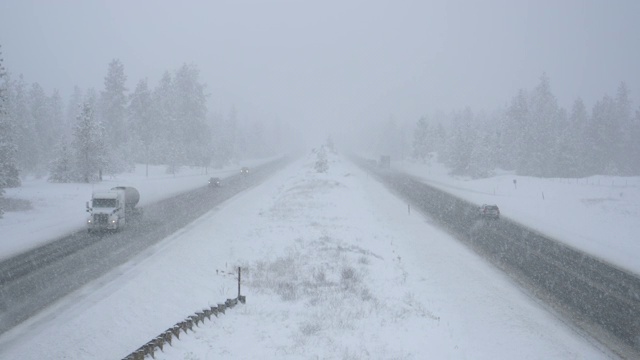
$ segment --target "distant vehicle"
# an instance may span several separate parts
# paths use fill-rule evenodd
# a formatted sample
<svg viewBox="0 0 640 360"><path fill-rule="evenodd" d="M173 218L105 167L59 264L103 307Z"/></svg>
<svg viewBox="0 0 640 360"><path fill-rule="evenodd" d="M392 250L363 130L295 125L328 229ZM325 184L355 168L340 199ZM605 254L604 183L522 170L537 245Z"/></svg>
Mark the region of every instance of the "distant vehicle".
<svg viewBox="0 0 640 360"><path fill-rule="evenodd" d="M249 168L247 167L242 167L240 172L242 173L240 174L249 174Z"/></svg>
<svg viewBox="0 0 640 360"><path fill-rule="evenodd" d="M109 230L113 231L117 231L124 227L129 220L133 217L141 215L142 210L136 207L139 201L140 197L138 190L132 187L126 187L122 186L110 189L112 190L95 192L92 195L92 199L86 203L86 211L90 214L87 223L87 228L88 232Z"/></svg>
<svg viewBox="0 0 640 360"><path fill-rule="evenodd" d="M211 177L208 182L209 187L219 187L221 186L221 182L219 178L217 177Z"/></svg>
<svg viewBox="0 0 640 360"><path fill-rule="evenodd" d="M495 219L499 219L500 217L500 211L498 206L496 205L491 205L483 204L479 209L479 216L483 218Z"/></svg>

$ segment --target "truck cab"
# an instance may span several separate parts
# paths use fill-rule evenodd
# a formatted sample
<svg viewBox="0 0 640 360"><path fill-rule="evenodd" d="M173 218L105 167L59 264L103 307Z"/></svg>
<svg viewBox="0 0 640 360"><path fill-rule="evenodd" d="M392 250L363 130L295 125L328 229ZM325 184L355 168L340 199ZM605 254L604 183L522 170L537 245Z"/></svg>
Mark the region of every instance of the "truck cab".
<svg viewBox="0 0 640 360"><path fill-rule="evenodd" d="M124 213L125 209L124 202L124 191L111 191L105 192L94 192L91 200L87 204L87 211L90 215L87 221L87 226L88 232L103 230L109 230L116 231L125 225L125 218Z"/></svg>

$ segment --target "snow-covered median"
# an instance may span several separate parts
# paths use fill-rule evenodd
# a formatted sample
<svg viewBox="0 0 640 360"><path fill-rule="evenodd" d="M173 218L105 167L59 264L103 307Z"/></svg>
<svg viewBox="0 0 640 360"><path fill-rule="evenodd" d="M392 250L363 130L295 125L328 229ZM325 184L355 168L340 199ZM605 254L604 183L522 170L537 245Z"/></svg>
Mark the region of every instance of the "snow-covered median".
<svg viewBox="0 0 640 360"><path fill-rule="evenodd" d="M317 173L314 168L314 155L294 163L265 183L239 195L101 279L82 289L0 338L0 358L40 359L45 358L87 359L121 358L195 311L237 295L233 279L216 274L216 270L243 267L243 295L247 296L247 303L205 323L156 355L156 359L400 358L404 359L443 358L503 359L544 358L604 358L608 356L515 286L507 277L445 233L432 227L425 218L414 212L409 215L404 204L373 179L338 156L330 154L328 173Z"/></svg>

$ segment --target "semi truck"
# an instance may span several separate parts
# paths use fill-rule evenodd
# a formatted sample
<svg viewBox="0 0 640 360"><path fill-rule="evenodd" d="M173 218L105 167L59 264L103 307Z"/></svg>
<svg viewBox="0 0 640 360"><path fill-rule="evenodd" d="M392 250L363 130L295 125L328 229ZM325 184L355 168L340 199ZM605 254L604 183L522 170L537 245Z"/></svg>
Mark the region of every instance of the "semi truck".
<svg viewBox="0 0 640 360"><path fill-rule="evenodd" d="M86 203L86 211L90 214L87 223L87 229L89 233L96 231L119 231L129 222L141 215L142 210L136 207L140 199L140 195L137 189L127 186L118 186L106 191L99 191L93 192L91 200Z"/></svg>

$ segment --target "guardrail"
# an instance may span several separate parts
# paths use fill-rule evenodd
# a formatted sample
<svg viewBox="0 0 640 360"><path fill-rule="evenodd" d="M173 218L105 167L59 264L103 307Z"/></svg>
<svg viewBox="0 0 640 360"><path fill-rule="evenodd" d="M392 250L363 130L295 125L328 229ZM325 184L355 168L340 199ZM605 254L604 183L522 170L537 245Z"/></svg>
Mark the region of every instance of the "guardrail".
<svg viewBox="0 0 640 360"><path fill-rule="evenodd" d="M212 315L216 317L220 314L225 314L226 310L234 308L239 303L246 304L246 297L240 294L241 288L241 269L239 266L238 271L238 297L231 299L227 299L224 303L218 304L194 313L182 321L177 323L160 334L128 355L122 360L142 360L149 356L155 359L155 352L159 350L163 351L165 344L171 346L174 339L179 340L180 334L192 331L194 326L198 326L199 323L203 323L205 319L210 320Z"/></svg>

